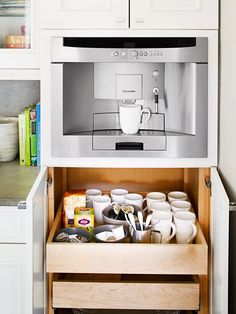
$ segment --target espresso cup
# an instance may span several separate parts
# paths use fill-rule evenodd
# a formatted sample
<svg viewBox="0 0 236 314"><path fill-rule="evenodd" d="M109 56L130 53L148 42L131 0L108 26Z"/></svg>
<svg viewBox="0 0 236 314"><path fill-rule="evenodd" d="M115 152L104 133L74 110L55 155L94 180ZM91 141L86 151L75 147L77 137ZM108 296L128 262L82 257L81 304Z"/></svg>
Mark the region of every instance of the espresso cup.
<svg viewBox="0 0 236 314"><path fill-rule="evenodd" d="M99 224L103 224L104 223L103 218L102 212L104 208L109 207L107 206L111 205L115 203L111 203L111 198L107 195L98 195L100 196L96 196L93 200L93 206L94 210L95 222Z"/></svg>
<svg viewBox="0 0 236 314"><path fill-rule="evenodd" d="M173 201L171 204L171 208L174 213L180 211L190 211L191 209L191 203L187 201L179 200L181 201Z"/></svg>
<svg viewBox="0 0 236 314"><path fill-rule="evenodd" d="M155 211L165 211L169 212L171 211L171 207L169 203L165 201L163 202L158 201L154 201L150 204L149 211L157 212Z"/></svg>
<svg viewBox="0 0 236 314"><path fill-rule="evenodd" d="M169 243L172 238L176 235L176 227L172 222L173 216L172 218L172 213L163 211L157 211L153 213L152 220L152 229L155 230L160 231L161 235L162 235L162 239L161 243Z"/></svg>
<svg viewBox="0 0 236 314"><path fill-rule="evenodd" d="M172 203L173 201L182 200L187 200L187 196L188 197L186 193L181 191L173 191L169 193L168 194L168 199L169 203Z"/></svg>
<svg viewBox="0 0 236 314"><path fill-rule="evenodd" d="M135 193L130 193L124 196L124 203L130 205L134 205L138 207L140 209L142 209L143 203L143 199L142 195Z"/></svg>
<svg viewBox="0 0 236 314"><path fill-rule="evenodd" d="M101 191L97 189L87 189L86 192L86 199L92 201L93 201L94 198L98 196L102 195L102 191Z"/></svg>
<svg viewBox="0 0 236 314"><path fill-rule="evenodd" d="M152 203L152 202L156 201L158 202L162 202L166 201L166 195L164 193L158 192L151 192L147 194L145 199L143 200L147 202L147 207L149 211Z"/></svg>
<svg viewBox="0 0 236 314"><path fill-rule="evenodd" d="M137 104L133 104L135 105L120 105L119 108L119 112L120 126L123 133L132 135L137 133L141 127L142 127L147 123L151 116L151 112L150 109L146 108L142 109L142 106ZM145 120L142 123L142 117L144 113L148 114Z"/></svg>
<svg viewBox="0 0 236 314"><path fill-rule="evenodd" d="M192 243L195 238L197 233L197 229L195 223L195 221L196 217L194 213L187 211L179 211L174 214L174 220L176 227L176 240L178 244L188 244Z"/></svg>
<svg viewBox="0 0 236 314"><path fill-rule="evenodd" d="M112 201L118 204L122 204L126 202L125 201L124 197L127 195L128 195L128 191L124 189L113 189L110 193Z"/></svg>

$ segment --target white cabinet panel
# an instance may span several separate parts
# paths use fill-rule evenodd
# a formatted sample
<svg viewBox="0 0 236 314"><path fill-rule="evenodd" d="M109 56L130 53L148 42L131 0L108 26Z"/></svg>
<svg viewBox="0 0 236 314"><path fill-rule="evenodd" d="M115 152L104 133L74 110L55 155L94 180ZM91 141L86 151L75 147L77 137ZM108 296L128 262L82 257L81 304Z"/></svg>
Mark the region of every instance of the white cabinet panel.
<svg viewBox="0 0 236 314"><path fill-rule="evenodd" d="M218 0L130 0L130 16L131 28L142 29L218 29Z"/></svg>
<svg viewBox="0 0 236 314"><path fill-rule="evenodd" d="M15 245L11 244L9 245L1 244L0 247L1 254L0 255L0 305L1 309L0 312L4 314L25 314L29 313L27 306L27 294L29 294L26 288L27 281L26 274L26 245Z"/></svg>
<svg viewBox="0 0 236 314"><path fill-rule="evenodd" d="M44 314L45 304L45 284L46 280L44 271L45 271L44 263L45 257L46 234L47 226L46 220L47 214L47 168L42 168L27 198L27 209L32 212L33 219L30 220L33 225L33 229L32 227L33 232L31 240L32 246L32 255L33 273L31 273L33 281L33 313Z"/></svg>
<svg viewBox="0 0 236 314"><path fill-rule="evenodd" d="M26 243L26 210L22 209L19 209L15 206L4 206L0 207L0 243Z"/></svg>
<svg viewBox="0 0 236 314"><path fill-rule="evenodd" d="M93 29L101 28L99 29L116 28L128 28L128 0L49 0L51 1L42 0L41 12L42 20L42 28L53 28L68 29L72 28L87 29Z"/></svg>
<svg viewBox="0 0 236 314"><path fill-rule="evenodd" d="M211 314L228 314L228 266L229 244L229 200L216 168L212 168L211 171L212 186L211 209L211 238L212 272L211 299Z"/></svg>

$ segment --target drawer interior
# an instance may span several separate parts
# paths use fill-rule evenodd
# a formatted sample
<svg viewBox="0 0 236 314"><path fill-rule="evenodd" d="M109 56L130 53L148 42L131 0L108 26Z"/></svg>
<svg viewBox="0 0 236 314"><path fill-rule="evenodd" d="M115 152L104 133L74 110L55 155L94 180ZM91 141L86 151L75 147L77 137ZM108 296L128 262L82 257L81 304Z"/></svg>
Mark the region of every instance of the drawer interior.
<svg viewBox="0 0 236 314"><path fill-rule="evenodd" d="M150 310L154 309L163 310L199 310L199 283L197 277L193 276L153 276L148 275L144 276L130 275L113 275L85 274L81 275L70 274L55 276L53 283L53 308L75 308L98 309L145 309Z"/></svg>

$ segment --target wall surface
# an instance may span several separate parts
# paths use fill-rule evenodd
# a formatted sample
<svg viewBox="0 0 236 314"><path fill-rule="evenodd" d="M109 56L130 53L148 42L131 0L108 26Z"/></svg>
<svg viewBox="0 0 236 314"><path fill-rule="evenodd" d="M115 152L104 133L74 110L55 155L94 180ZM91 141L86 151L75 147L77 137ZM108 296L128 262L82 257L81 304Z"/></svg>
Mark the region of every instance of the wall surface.
<svg viewBox="0 0 236 314"><path fill-rule="evenodd" d="M27 106L32 103L37 103L40 98L40 81L0 81L0 116L9 116L13 117L18 115Z"/></svg>
<svg viewBox="0 0 236 314"><path fill-rule="evenodd" d="M228 0L226 1L221 1L221 43L220 56L221 54L220 63L220 116L220 142L219 165L220 173L229 196L231 200L236 200L236 17L236 0Z"/></svg>

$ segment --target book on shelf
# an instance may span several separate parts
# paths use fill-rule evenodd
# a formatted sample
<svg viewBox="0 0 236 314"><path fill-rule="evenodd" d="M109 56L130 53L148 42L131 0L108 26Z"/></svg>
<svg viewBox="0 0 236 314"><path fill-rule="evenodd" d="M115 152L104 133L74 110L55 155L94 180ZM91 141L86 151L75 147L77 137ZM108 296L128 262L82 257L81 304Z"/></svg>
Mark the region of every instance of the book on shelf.
<svg viewBox="0 0 236 314"><path fill-rule="evenodd" d="M20 165L30 166L36 166L40 164L40 107L39 102L37 105L33 104L25 108L23 112L18 115L19 119L19 149Z"/></svg>
<svg viewBox="0 0 236 314"><path fill-rule="evenodd" d="M31 166L37 166L37 143L36 126L36 106L34 106L30 111L30 160Z"/></svg>
<svg viewBox="0 0 236 314"><path fill-rule="evenodd" d="M39 101L36 105L36 129L37 145L37 166L41 165L41 160L40 156L41 152L41 114L40 109L40 105Z"/></svg>
<svg viewBox="0 0 236 314"><path fill-rule="evenodd" d="M23 112L18 115L18 119L19 135L19 155L20 165L24 166L25 164L25 155L26 149L25 151L26 139L26 130L25 113Z"/></svg>

